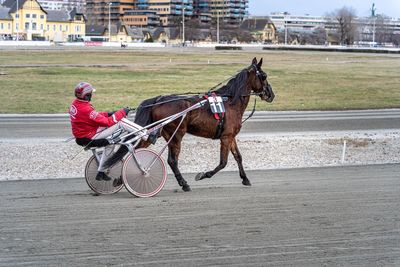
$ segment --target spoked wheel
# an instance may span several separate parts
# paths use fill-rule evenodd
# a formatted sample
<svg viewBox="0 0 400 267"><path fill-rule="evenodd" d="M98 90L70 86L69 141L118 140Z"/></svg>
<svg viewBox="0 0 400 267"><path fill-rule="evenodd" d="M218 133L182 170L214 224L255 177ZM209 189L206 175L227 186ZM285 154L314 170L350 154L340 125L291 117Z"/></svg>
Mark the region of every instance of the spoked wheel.
<svg viewBox="0 0 400 267"><path fill-rule="evenodd" d="M98 171L98 162L95 156L92 156L88 161L85 168L85 179L89 187L95 192L99 194L112 194L117 192L121 190L123 186L123 183L118 181L121 177L123 162L121 160L112 166L109 170L104 173L111 178L113 178L109 181L102 181L104 180L99 181L95 179Z"/></svg>
<svg viewBox="0 0 400 267"><path fill-rule="evenodd" d="M166 167L163 159L155 152L149 149L139 149L134 152L137 162L131 153L127 158L124 163L122 174L123 179L126 189L132 194L138 197L151 197L159 193L164 186L167 178ZM140 169L138 163L146 171L144 172Z"/></svg>

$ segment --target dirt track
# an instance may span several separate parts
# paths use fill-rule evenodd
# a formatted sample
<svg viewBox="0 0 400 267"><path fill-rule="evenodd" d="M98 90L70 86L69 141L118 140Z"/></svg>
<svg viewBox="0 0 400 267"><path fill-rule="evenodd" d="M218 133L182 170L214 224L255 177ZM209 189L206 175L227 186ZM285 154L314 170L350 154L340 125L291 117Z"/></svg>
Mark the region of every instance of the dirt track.
<svg viewBox="0 0 400 267"><path fill-rule="evenodd" d="M261 171L248 172L254 186L250 188L241 186L238 174L229 172L219 174L213 179L200 182L193 182L193 174L186 175L194 191L190 193L178 192L176 182L170 177L166 186L157 197L146 199L133 198L126 191L110 196L91 196L83 179L72 179L2 182L0 189L0 266L28 265L33 266L94 266L115 265L178 266L202 266L219 265L242 266L290 265L295 266L328 265L387 266L400 264L400 165L390 165Z"/></svg>

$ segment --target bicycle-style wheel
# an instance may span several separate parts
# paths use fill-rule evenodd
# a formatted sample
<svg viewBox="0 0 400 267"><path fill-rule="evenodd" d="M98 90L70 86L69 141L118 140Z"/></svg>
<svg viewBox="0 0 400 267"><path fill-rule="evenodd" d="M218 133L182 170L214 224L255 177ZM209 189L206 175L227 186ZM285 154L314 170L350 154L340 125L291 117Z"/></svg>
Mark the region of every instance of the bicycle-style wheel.
<svg viewBox="0 0 400 267"><path fill-rule="evenodd" d="M155 152L149 149L139 149L134 152L138 163L137 163L132 154L129 155L125 160L122 172L122 176L126 189L135 196L140 197L151 197L159 193L164 186L167 178L166 166L163 159ZM137 164L139 163L146 172L144 174Z"/></svg>
<svg viewBox="0 0 400 267"><path fill-rule="evenodd" d="M88 161L85 168L85 179L89 187L95 192L99 194L111 194L115 193L119 191L124 187L122 182L117 183L117 180L121 178L123 162L121 160L115 164L104 173L111 178L113 178L109 181L105 181L101 180L101 181L96 180L96 176L98 171L98 162L95 156L92 156Z"/></svg>

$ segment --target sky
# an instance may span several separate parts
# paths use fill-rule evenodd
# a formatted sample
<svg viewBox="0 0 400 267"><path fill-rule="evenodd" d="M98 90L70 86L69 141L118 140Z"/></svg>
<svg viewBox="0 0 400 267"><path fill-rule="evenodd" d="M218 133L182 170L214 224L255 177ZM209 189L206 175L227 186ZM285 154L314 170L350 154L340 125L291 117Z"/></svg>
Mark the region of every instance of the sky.
<svg viewBox="0 0 400 267"><path fill-rule="evenodd" d="M376 14L384 14L391 17L400 18L400 0L325 0L249 0L249 11L250 15L266 16L273 12L284 12L286 11L293 15L301 15L308 14L316 16L323 16L331 12L344 6L354 8L356 11L356 15L361 17L370 15L372 4L375 3L376 10Z"/></svg>

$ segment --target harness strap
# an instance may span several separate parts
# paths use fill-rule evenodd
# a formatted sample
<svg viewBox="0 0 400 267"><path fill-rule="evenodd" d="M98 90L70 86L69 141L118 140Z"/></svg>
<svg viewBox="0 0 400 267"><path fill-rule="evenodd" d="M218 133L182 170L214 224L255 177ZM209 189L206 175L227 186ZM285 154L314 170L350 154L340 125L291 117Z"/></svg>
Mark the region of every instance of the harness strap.
<svg viewBox="0 0 400 267"><path fill-rule="evenodd" d="M213 138L214 140L219 139L220 139L221 136L224 129L224 123L225 119L223 115L219 120L218 118L218 124L216 129L216 133L214 137Z"/></svg>
<svg viewBox="0 0 400 267"><path fill-rule="evenodd" d="M246 122L246 121L252 117L256 109L256 98L254 98L254 103L252 111L246 119L242 121L242 124Z"/></svg>
<svg viewBox="0 0 400 267"><path fill-rule="evenodd" d="M220 139L221 136L224 129L225 113L226 112L221 112L223 113L213 113L214 117L218 122L215 135L214 136L212 139ZM209 96L215 97L217 96L215 92L212 92L207 95L204 95L204 98L207 99L209 98Z"/></svg>

